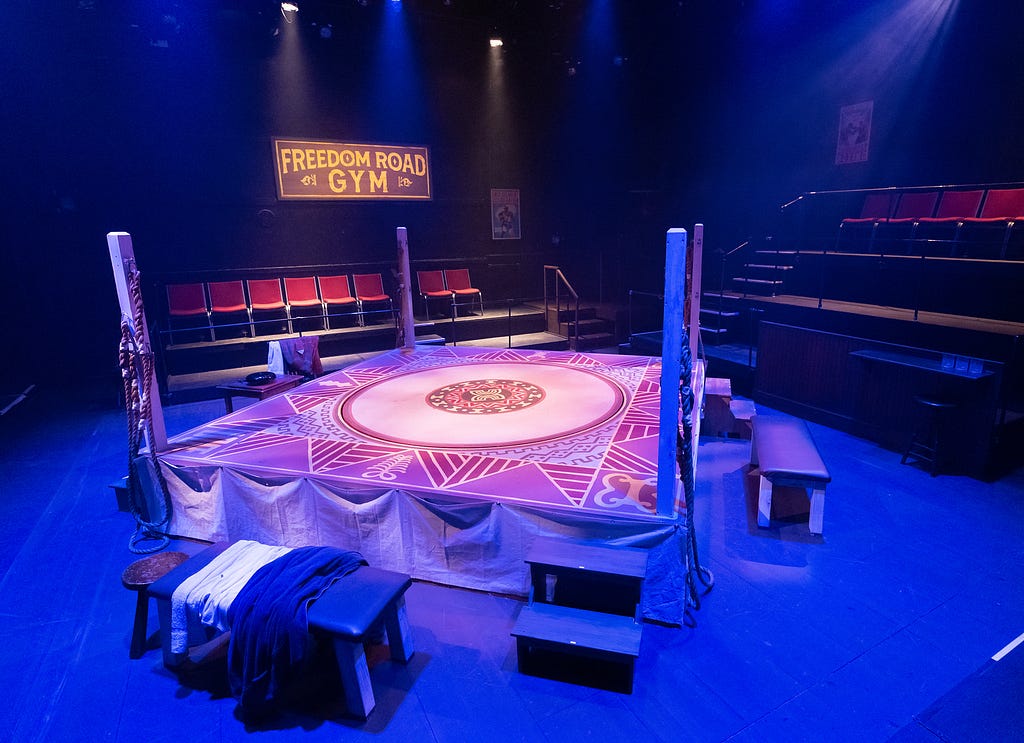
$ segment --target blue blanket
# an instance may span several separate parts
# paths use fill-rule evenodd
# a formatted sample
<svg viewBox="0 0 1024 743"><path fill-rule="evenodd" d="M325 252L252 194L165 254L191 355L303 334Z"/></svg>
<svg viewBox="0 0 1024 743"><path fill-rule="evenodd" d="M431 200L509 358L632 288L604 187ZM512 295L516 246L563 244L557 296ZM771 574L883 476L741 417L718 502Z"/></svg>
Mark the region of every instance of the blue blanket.
<svg viewBox="0 0 1024 743"><path fill-rule="evenodd" d="M228 653L228 671L232 693L243 707L255 710L270 705L281 691L289 685L306 663L313 645L307 622L307 607L337 580L366 562L359 553L330 547L304 547L293 550L262 567L250 578L232 603L228 615L231 631Z"/></svg>

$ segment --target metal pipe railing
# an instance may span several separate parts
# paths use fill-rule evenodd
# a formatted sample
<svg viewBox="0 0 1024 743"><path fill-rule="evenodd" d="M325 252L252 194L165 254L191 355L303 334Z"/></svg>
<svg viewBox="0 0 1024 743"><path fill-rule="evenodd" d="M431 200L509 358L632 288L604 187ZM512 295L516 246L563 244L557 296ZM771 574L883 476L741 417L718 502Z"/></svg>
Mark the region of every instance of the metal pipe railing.
<svg viewBox="0 0 1024 743"><path fill-rule="evenodd" d="M567 290L569 295L566 302L566 312L570 311L569 301L570 297L575 303L572 334L565 334L572 350L576 350L578 346L580 324L579 320L580 300L579 296L558 266L550 265L544 265L544 299L545 321L547 322L549 306L549 275L554 275L554 300L556 316L556 324L561 336L561 295L560 291L563 286Z"/></svg>

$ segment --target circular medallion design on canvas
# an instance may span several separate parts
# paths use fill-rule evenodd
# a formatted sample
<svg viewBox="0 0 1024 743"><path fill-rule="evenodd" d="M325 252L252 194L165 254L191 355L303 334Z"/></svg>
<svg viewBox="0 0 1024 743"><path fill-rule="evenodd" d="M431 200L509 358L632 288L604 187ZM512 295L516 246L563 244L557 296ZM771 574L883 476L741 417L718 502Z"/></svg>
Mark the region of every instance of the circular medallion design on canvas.
<svg viewBox="0 0 1024 743"><path fill-rule="evenodd" d="M545 396L544 390L534 384L520 380L506 379L483 379L462 381L439 388L431 392L426 398L428 405L447 412L472 415L483 415L505 413L525 409L542 401Z"/></svg>
<svg viewBox="0 0 1024 743"><path fill-rule="evenodd" d="M531 361L486 361L448 365L400 372L360 386L335 404L334 418L351 431L378 441L428 448L504 448L524 446L582 434L601 427L623 411L629 395L613 378L578 366Z"/></svg>

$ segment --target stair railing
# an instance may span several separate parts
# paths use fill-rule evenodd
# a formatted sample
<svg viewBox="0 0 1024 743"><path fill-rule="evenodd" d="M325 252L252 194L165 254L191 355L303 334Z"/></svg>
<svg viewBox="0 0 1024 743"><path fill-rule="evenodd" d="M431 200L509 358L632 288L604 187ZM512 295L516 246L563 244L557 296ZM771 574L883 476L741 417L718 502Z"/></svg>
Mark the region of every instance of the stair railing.
<svg viewBox="0 0 1024 743"><path fill-rule="evenodd" d="M632 340L634 333L634 306L633 302L634 296L655 299L660 304L664 302L664 295L631 289L628 293L628 312L627 316L628 320L628 337Z"/></svg>
<svg viewBox="0 0 1024 743"><path fill-rule="evenodd" d="M561 314L562 310L561 301L564 292L567 313L571 308L570 301L574 302L574 318L572 335L566 332L566 336L571 350L576 350L578 346L580 324L579 320L580 302L579 296L558 266L550 265L544 265L544 301L545 321L548 322L549 312L549 277L554 277L554 301L556 320L559 335L561 335Z"/></svg>
<svg viewBox="0 0 1024 743"><path fill-rule="evenodd" d="M724 293L726 289L726 283L727 261L731 256L747 247L750 243L749 239L732 249L721 253L720 277L719 300L719 312L724 311ZM745 298L747 293L747 288L744 282L743 291L743 298Z"/></svg>

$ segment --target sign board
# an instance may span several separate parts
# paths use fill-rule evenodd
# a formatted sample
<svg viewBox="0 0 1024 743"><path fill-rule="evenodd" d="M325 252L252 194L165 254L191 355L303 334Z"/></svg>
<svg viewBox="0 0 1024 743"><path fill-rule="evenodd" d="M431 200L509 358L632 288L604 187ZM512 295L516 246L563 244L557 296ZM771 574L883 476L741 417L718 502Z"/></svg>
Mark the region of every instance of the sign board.
<svg viewBox="0 0 1024 743"><path fill-rule="evenodd" d="M429 153L427 147L282 139L274 139L275 176L279 200L375 200L379 199L426 200L431 199Z"/></svg>

